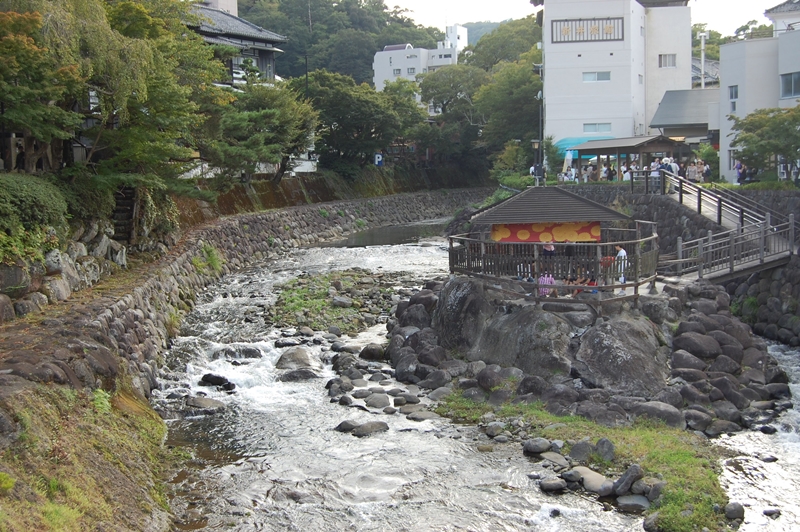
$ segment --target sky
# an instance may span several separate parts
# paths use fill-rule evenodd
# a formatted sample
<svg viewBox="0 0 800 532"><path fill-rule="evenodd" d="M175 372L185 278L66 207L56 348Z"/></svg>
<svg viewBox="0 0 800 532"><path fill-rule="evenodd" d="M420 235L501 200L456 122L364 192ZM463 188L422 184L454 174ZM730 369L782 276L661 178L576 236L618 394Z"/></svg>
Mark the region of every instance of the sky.
<svg viewBox="0 0 800 532"><path fill-rule="evenodd" d="M503 20L523 18L539 10L525 0L385 0L385 4L391 8L395 5L413 12L408 15L419 24L436 27L443 30L445 26L460 23L488 21L499 22ZM770 22L763 15L765 10L781 4L784 0L689 0L693 23L707 23L709 29L719 31L723 36L732 35L736 29L751 20L757 20L759 24Z"/></svg>

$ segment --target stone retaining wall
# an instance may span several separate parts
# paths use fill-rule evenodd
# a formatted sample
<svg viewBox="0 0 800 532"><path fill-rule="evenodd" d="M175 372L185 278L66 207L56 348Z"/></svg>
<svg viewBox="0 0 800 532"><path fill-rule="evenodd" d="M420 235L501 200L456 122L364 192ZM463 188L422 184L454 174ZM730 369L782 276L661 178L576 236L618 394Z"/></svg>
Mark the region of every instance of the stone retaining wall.
<svg viewBox="0 0 800 532"><path fill-rule="evenodd" d="M115 299L105 298L74 306L68 316L44 320L36 340L24 345L14 345L0 362L0 389L8 391L33 382L51 382L82 387L112 389L118 376L129 375L134 388L147 397L157 384L156 377L163 351L168 345L168 330L178 325L182 313L192 308L197 292L215 282L223 275L263 260L279 256L296 247L333 239L361 230L447 216L472 203L481 201L492 191L485 189L464 189L405 194L364 200L351 200L295 207L222 219L205 228L196 230L187 241L183 252L155 271L147 281L129 294ZM208 266L204 246L212 246L224 261L220 272L216 273ZM0 420L0 447L16 425L11 419Z"/></svg>

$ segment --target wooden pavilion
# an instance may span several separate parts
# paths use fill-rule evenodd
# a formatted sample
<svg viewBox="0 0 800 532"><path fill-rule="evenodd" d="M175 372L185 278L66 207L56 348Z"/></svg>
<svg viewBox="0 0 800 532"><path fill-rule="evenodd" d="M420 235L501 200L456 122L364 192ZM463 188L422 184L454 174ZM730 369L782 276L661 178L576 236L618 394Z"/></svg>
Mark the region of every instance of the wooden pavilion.
<svg viewBox="0 0 800 532"><path fill-rule="evenodd" d="M638 295L638 286L653 280L658 257L657 236L654 223L633 220L630 216L582 197L560 187L529 187L524 191L477 214L472 219L473 233L450 237L450 272L482 277L529 280L535 284L544 273L552 275L558 283L575 279L593 279L601 286L634 287L633 295ZM629 254L625 260L617 261L617 243Z"/></svg>
<svg viewBox="0 0 800 532"><path fill-rule="evenodd" d="M605 155L607 162L611 156L615 156L618 165L623 159L623 154L629 165L633 159L638 161L640 166L647 163L653 158L657 156L681 157L683 153L691 153L689 147L683 142L661 135L587 141L570 149L577 152L577 162L596 155L598 167L602 166L601 160Z"/></svg>

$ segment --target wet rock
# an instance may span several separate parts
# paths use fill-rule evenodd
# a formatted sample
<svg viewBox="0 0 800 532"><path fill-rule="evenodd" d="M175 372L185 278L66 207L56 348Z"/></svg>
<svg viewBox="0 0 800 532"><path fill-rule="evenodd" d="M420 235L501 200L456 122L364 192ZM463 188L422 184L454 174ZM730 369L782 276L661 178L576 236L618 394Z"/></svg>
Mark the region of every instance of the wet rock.
<svg viewBox="0 0 800 532"><path fill-rule="evenodd" d="M724 420L714 420L704 432L710 437L715 437L727 433L738 432L742 430L741 426L733 422Z"/></svg>
<svg viewBox="0 0 800 532"><path fill-rule="evenodd" d="M304 368L320 368L320 363L313 359L310 352L306 349L302 347L294 347L283 352L275 365L276 369L285 369L292 370Z"/></svg>
<svg viewBox="0 0 800 532"><path fill-rule="evenodd" d="M346 296L341 295L337 295L333 297L331 302L332 306L342 308L349 308L353 306L353 300Z"/></svg>
<svg viewBox="0 0 800 532"><path fill-rule="evenodd" d="M711 365L707 368L707 372L718 372L727 373L732 375L738 373L740 369L740 365L728 356L722 354L717 357Z"/></svg>
<svg viewBox="0 0 800 532"><path fill-rule="evenodd" d="M446 387L441 387L434 390L429 394L428 393L428 398L434 401L438 401L449 395L453 392L452 388L444 386Z"/></svg>
<svg viewBox="0 0 800 532"><path fill-rule="evenodd" d="M569 466L568 462L565 457L558 453L550 451L539 454L541 458L561 468L565 468Z"/></svg>
<svg viewBox="0 0 800 532"><path fill-rule="evenodd" d="M209 386L217 386L222 385L228 382L228 378L214 374L209 373L202 376L200 383L200 385Z"/></svg>
<svg viewBox="0 0 800 532"><path fill-rule="evenodd" d="M717 340L711 337L694 332L688 332L673 339L673 348L683 350L693 355L702 359L712 359L721 354L721 348Z"/></svg>
<svg viewBox="0 0 800 532"><path fill-rule="evenodd" d="M495 371L487 367L480 371L476 377L479 387L486 391L491 391L492 389L502 385L503 381L502 377Z"/></svg>
<svg viewBox="0 0 800 532"><path fill-rule="evenodd" d="M365 400L365 404L367 407L379 409L384 408L390 406L391 402L389 396L385 394L372 393Z"/></svg>
<svg viewBox="0 0 800 532"><path fill-rule="evenodd" d="M423 421L440 418L440 416L433 412L420 410L420 411L413 412L407 415L407 419L414 421Z"/></svg>
<svg viewBox="0 0 800 532"><path fill-rule="evenodd" d="M282 382L298 382L320 378L320 376L313 371L309 369L304 368L302 369L292 370L280 376L279 380Z"/></svg>
<svg viewBox="0 0 800 532"><path fill-rule="evenodd" d="M438 369L447 371L454 379L463 375L467 372L467 363L461 360L445 360L438 365Z"/></svg>
<svg viewBox="0 0 800 532"><path fill-rule="evenodd" d="M451 382L452 378L448 372L444 370L436 370L431 373L423 380L418 383L418 386L422 388L435 389L443 387Z"/></svg>
<svg viewBox="0 0 800 532"><path fill-rule="evenodd" d="M502 433L505 429L505 423L501 422L492 422L487 425L485 433L488 437L493 438L498 435Z"/></svg>
<svg viewBox="0 0 800 532"><path fill-rule="evenodd" d="M565 490L567 487L567 481L562 478L551 478L540 481L540 489L545 492L556 492Z"/></svg>
<svg viewBox="0 0 800 532"><path fill-rule="evenodd" d="M340 424L336 426L334 430L341 432L350 432L361 424L357 421L353 420L344 420Z"/></svg>
<svg viewBox="0 0 800 532"><path fill-rule="evenodd" d="M385 353L384 349L380 344L370 343L363 348L359 353L359 357L365 360L381 361L385 359Z"/></svg>
<svg viewBox="0 0 800 532"><path fill-rule="evenodd" d="M712 422L713 418L705 413L695 410L684 410L684 416L688 426L693 430L705 431Z"/></svg>
<svg viewBox="0 0 800 532"><path fill-rule="evenodd" d="M527 395L531 394L535 396L540 397L544 391L550 387L549 383L539 376L527 376L522 379L519 384L516 391L516 395Z"/></svg>
<svg viewBox="0 0 800 532"><path fill-rule="evenodd" d="M465 390L462 393L462 397L473 401L477 403L483 403L487 401L488 395L481 388L477 387L473 387Z"/></svg>
<svg viewBox="0 0 800 532"><path fill-rule="evenodd" d="M187 407L201 411L199 412L191 412L194 414L200 413L207 414L213 414L225 410L226 406L223 402L211 398L194 396L187 398L186 403Z"/></svg>
<svg viewBox="0 0 800 532"><path fill-rule="evenodd" d="M745 511L743 505L737 502L731 502L726 505L724 509L724 513L726 518L731 520L736 519L743 519Z"/></svg>
<svg viewBox="0 0 800 532"><path fill-rule="evenodd" d="M672 368L680 368L693 369L703 371L708 366L705 362L699 358L684 350L678 350L673 352L671 356Z"/></svg>
<svg viewBox="0 0 800 532"><path fill-rule="evenodd" d="M632 513L636 514L641 513L649 509L650 505L650 501L645 496L639 495L629 495L620 497L617 500L617 506L620 511L626 513Z"/></svg>
<svg viewBox="0 0 800 532"><path fill-rule="evenodd" d="M286 338L280 338L275 341L274 344L275 348L293 347L301 345L303 343L300 339L292 337Z"/></svg>
<svg viewBox="0 0 800 532"><path fill-rule="evenodd" d="M523 451L527 453L538 454L548 451L551 447L551 442L544 438L534 438L525 441L523 445Z"/></svg>
<svg viewBox="0 0 800 532"><path fill-rule="evenodd" d="M360 425L356 427L352 430L352 434L357 437L364 437L369 436L376 433L388 431L389 427L387 423L380 421L372 421Z"/></svg>

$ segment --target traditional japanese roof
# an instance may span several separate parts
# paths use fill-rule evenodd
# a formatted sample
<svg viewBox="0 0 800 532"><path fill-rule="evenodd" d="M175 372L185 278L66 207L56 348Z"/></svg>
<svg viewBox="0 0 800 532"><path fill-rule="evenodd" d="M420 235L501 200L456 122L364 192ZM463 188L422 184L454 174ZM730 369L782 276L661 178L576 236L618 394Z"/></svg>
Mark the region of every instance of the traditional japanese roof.
<svg viewBox="0 0 800 532"><path fill-rule="evenodd" d="M645 7L665 7L680 6L684 6L688 5L688 0L636 0Z"/></svg>
<svg viewBox="0 0 800 532"><path fill-rule="evenodd" d="M778 5L765 11L765 14L769 14L789 12L800 11L800 0L788 0Z"/></svg>
<svg viewBox="0 0 800 532"><path fill-rule="evenodd" d="M196 5L192 8L199 17L196 28L198 32L207 36L216 37L228 36L273 43L287 43L287 37L274 33L224 11L201 5Z"/></svg>
<svg viewBox="0 0 800 532"><path fill-rule="evenodd" d="M705 81L706 85L717 83L719 83L719 71L720 65L719 61L715 60L705 59ZM701 84L701 59L692 57L692 83Z"/></svg>
<svg viewBox="0 0 800 532"><path fill-rule="evenodd" d="M682 127L696 127L707 126L709 113L708 106L713 103L719 103L719 88L713 89L675 90L666 91L656 112L650 124L651 128Z"/></svg>
<svg viewBox="0 0 800 532"><path fill-rule="evenodd" d="M471 222L479 224L510 224L543 223L596 222L620 220L630 220L630 217L559 187L530 187L525 190L473 217Z"/></svg>

